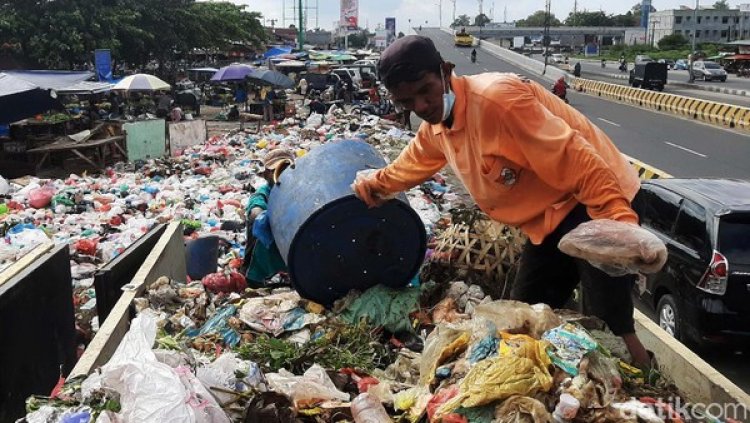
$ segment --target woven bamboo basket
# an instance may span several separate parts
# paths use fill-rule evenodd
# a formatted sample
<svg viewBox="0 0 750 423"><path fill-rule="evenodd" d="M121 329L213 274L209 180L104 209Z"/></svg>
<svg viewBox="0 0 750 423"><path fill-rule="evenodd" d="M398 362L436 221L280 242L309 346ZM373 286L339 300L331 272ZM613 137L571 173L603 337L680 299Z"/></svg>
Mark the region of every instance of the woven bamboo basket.
<svg viewBox="0 0 750 423"><path fill-rule="evenodd" d="M505 281L509 269L517 263L521 250L526 238L519 229L496 222L483 215L468 222L456 223L450 226L438 237L435 249L434 260L455 268L484 272L487 276L499 281Z"/></svg>

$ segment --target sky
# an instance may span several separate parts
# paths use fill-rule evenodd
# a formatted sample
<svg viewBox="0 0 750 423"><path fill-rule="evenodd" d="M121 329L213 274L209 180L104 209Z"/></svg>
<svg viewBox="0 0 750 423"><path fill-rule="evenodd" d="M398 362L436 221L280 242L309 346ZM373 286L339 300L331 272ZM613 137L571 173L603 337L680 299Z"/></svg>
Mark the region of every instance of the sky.
<svg viewBox="0 0 750 423"><path fill-rule="evenodd" d="M442 20L443 26L449 25L453 15L453 0L447 0L359 0L359 21L361 27L369 27L372 31L378 24L383 25L386 17L396 17L397 30L408 34L409 18L412 26L422 25L429 26L438 26L440 18L438 4L442 1ZM502 22L506 12L508 21L522 19L535 11L544 9L545 0L484 0L484 13L490 16L494 5L494 20ZM277 19L275 26L281 26L282 11L284 1L288 10L286 27L291 24L292 4L299 0L230 0L235 3L248 5L250 10L260 11L266 19ZM624 13L641 0L578 0L578 10L602 10L609 14ZM318 13L318 26L324 29L332 29L335 21L339 20L340 0L317 0L319 7ZM573 10L574 0L551 0L551 10L561 21ZM475 16L479 13L479 2L475 0L456 0L456 16L463 14ZM696 0L653 0L652 4L657 10L678 8L682 5L694 5ZM309 10L308 28L315 27L315 10ZM740 3L750 3L750 0L729 0L730 7L736 8ZM715 0L699 0L702 6L712 5ZM316 0L304 0L311 7L315 6ZM271 26L271 22L267 20L266 25Z"/></svg>

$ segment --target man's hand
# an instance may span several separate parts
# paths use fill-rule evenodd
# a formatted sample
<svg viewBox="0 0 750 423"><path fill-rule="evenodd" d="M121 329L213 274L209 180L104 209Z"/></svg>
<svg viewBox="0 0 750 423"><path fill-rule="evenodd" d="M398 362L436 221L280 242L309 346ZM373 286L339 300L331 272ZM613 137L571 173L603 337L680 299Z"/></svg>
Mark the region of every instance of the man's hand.
<svg viewBox="0 0 750 423"><path fill-rule="evenodd" d="M375 178L375 170L359 171L354 181L351 186L356 196L366 204L368 208L379 207L389 200L396 197L394 195L390 195L379 191Z"/></svg>

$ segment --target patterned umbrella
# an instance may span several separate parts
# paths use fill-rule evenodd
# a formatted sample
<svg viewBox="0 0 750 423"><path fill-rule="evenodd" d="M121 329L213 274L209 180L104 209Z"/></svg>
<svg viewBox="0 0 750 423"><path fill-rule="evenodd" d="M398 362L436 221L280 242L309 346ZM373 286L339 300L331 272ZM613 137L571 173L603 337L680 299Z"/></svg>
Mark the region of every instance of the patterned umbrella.
<svg viewBox="0 0 750 423"><path fill-rule="evenodd" d="M152 75L146 74L137 74L128 76L119 81L112 89L114 90L131 91L147 91L168 90L172 87L162 80Z"/></svg>

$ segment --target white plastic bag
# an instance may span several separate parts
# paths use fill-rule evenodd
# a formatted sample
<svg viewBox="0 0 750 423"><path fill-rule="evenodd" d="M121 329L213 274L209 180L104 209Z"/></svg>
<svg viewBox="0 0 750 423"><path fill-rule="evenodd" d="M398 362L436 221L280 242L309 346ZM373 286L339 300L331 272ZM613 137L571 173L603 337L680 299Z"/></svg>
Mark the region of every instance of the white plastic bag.
<svg viewBox="0 0 750 423"><path fill-rule="evenodd" d="M626 274L645 273L650 274L658 272L665 265L667 258L667 250L665 244L651 232L636 225L607 219L596 219L581 224L564 236L559 243L559 249L564 253L577 258L583 259L612 276L622 276Z"/></svg>
<svg viewBox="0 0 750 423"><path fill-rule="evenodd" d="M350 396L347 394L338 390L326 372L321 366L315 364L305 372L303 376L297 376L282 368L278 373L271 373L266 376L269 386L272 391L279 392L291 397L295 404L332 400L346 401L350 401Z"/></svg>
<svg viewBox="0 0 750 423"><path fill-rule="evenodd" d="M177 372L166 364L158 362L151 348L156 338L157 324L157 317L147 311L142 313L131 322L131 328L125 336L110 360L101 370L101 386L106 389L112 389L119 393L122 407L121 413L124 422L137 423L157 423L161 422L188 423L229 423L229 420L212 397L196 385L197 380L192 374L186 375L184 369Z"/></svg>

